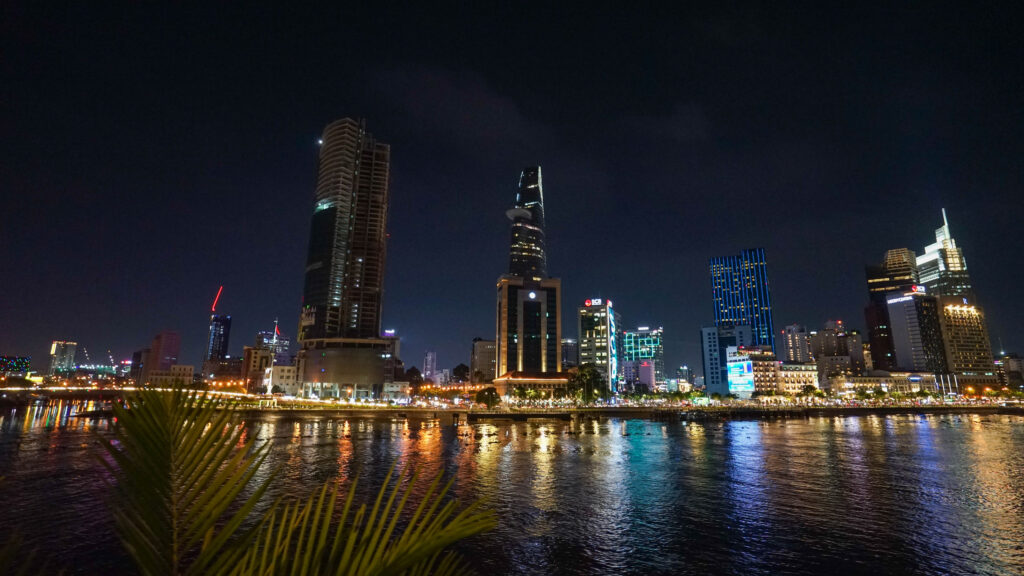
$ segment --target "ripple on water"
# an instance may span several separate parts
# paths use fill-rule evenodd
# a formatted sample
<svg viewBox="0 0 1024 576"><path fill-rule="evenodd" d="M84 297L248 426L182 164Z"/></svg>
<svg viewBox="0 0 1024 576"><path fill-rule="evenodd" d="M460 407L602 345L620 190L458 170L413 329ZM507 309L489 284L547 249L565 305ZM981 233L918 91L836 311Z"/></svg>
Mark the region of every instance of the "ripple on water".
<svg viewBox="0 0 1024 576"><path fill-rule="evenodd" d="M442 472L453 480L454 496L466 501L481 499L500 516L496 530L458 545L479 573L558 574L1024 574L1024 422L1024 418L953 415L815 418L777 422L670 423L612 419L576 427L563 422L487 423L451 428L430 420L345 419L307 414L297 417L270 415L249 420L250 433L274 446L264 473L275 475L269 498L305 493L323 482L361 480L357 493L368 498L393 464L416 467L426 476ZM66 418L69 406L0 414L0 486L6 527L18 527L30 546L55 559L74 574L122 573L127 561L113 537L95 438L108 432L102 420L93 425Z"/></svg>

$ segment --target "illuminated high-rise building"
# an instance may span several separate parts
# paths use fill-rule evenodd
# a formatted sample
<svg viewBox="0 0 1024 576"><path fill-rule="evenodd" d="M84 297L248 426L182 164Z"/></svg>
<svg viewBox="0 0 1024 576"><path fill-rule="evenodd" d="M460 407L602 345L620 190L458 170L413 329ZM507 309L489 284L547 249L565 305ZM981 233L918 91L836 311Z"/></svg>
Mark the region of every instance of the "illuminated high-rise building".
<svg viewBox="0 0 1024 576"><path fill-rule="evenodd" d="M508 272L497 280L496 374L503 376L510 373L518 373L532 377L561 371L561 279L547 277L545 245L545 225L541 170L539 166L525 168L521 173L514 206L505 213L511 221L510 255Z"/></svg>
<svg viewBox="0 0 1024 576"><path fill-rule="evenodd" d="M621 358L622 362L641 362L640 367L645 360L654 367L654 383L658 385L665 384L667 377L665 370L664 347L664 332L662 327L652 328L642 325L635 330L627 330L622 333L622 349Z"/></svg>
<svg viewBox="0 0 1024 576"><path fill-rule="evenodd" d="M941 373L946 372L947 361L945 356L938 298L927 294L925 286L916 285L906 292L892 292L888 294L886 304L893 345L895 367L902 370Z"/></svg>
<svg viewBox="0 0 1024 576"><path fill-rule="evenodd" d="M937 296L957 296L972 299L974 295L965 260L950 231L945 209L942 209L943 224L935 232L936 242L925 247L925 253L916 257L916 264L920 277L920 283L925 285L930 293Z"/></svg>
<svg viewBox="0 0 1024 576"><path fill-rule="evenodd" d="M794 363L803 363L810 362L812 358L809 347L809 335L805 326L794 324L785 327L781 334L782 338L782 349L781 360L785 362Z"/></svg>
<svg viewBox="0 0 1024 576"><path fill-rule="evenodd" d="M320 141L318 174L312 209L312 221L304 286L300 341L329 338L379 338L381 331L381 309L386 251L386 230L389 196L390 147L366 132L364 121L346 118L327 124Z"/></svg>
<svg viewBox="0 0 1024 576"><path fill-rule="evenodd" d="M594 364L603 375L613 393L618 391L620 354L618 326L621 326L621 319L613 307L611 299L591 298L584 301L583 305L578 308L579 360L581 365Z"/></svg>
<svg viewBox="0 0 1024 576"><path fill-rule="evenodd" d="M75 369L75 356L77 347L77 343L68 341L53 341L51 346L50 359L50 375L54 376L71 372Z"/></svg>
<svg viewBox="0 0 1024 576"><path fill-rule="evenodd" d="M211 314L210 319L208 343L206 355L203 361L220 361L225 359L227 355L231 324L231 319L230 315Z"/></svg>
<svg viewBox="0 0 1024 576"><path fill-rule="evenodd" d="M758 346L768 346L774 351L774 335L770 293L764 249L745 249L735 256L716 257L709 259L709 267L713 299L715 326L750 326L754 342L752 344Z"/></svg>
<svg viewBox="0 0 1024 576"><path fill-rule="evenodd" d="M379 396L385 385L393 382L397 340L382 333L381 315L386 254L390 164L390 147L367 133L363 121L346 118L327 124L320 140L317 182L312 205L312 219L298 340L302 346L296 359L298 381L304 395L321 397L369 398Z"/></svg>
<svg viewBox="0 0 1024 576"><path fill-rule="evenodd" d="M945 296L937 298L940 312L939 317L948 372L960 377L995 377L995 365L983 310L966 297L958 296Z"/></svg>
<svg viewBox="0 0 1024 576"><path fill-rule="evenodd" d="M521 173L515 201L513 207L507 211L508 218L512 221L511 232L509 270L510 275L526 279L540 280L547 277L545 245L545 226L541 168L538 166L525 168Z"/></svg>
<svg viewBox="0 0 1024 576"><path fill-rule="evenodd" d="M263 330L257 332L254 346L259 349L267 349L271 351L276 365L287 365L291 364L290 349L290 338L283 335L277 325L274 330Z"/></svg>
<svg viewBox="0 0 1024 576"><path fill-rule="evenodd" d="M890 319L888 313L887 300L892 292L910 292L913 287L920 284L916 257L914 252L906 248L887 250L882 264L865 266L865 270L870 302L865 309L865 318L873 368L879 370L890 371L898 369L896 360Z"/></svg>

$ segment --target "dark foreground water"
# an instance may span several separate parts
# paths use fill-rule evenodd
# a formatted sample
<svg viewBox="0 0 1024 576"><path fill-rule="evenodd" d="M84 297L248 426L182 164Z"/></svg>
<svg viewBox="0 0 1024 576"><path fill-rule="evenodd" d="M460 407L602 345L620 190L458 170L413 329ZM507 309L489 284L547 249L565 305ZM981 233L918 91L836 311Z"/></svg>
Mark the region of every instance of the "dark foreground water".
<svg viewBox="0 0 1024 576"><path fill-rule="evenodd" d="M465 502L483 498L500 516L498 529L458 547L480 574L1024 574L1024 418L1016 416L945 415L865 416L767 422L733 421L705 425L612 419L576 427L562 421L442 427L432 420L349 419L320 415L266 415L249 422L253 434L274 444L266 474L276 469L274 494L303 495L326 480L350 481L358 475L363 494L373 491L392 464L419 466L423 472L454 478L456 495ZM66 418L73 406L65 403L0 412L0 537L17 528L29 543L72 573L131 573L131 566L113 537L95 436L109 433L106 422Z"/></svg>

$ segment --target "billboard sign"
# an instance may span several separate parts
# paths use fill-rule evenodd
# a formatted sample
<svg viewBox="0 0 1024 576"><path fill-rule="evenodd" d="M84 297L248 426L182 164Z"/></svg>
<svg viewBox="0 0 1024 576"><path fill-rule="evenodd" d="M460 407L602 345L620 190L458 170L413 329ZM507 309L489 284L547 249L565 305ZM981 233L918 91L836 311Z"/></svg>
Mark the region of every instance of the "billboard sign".
<svg viewBox="0 0 1024 576"><path fill-rule="evenodd" d="M738 395L748 395L755 391L752 363L750 360L740 360L742 361L729 362L727 375L729 392Z"/></svg>

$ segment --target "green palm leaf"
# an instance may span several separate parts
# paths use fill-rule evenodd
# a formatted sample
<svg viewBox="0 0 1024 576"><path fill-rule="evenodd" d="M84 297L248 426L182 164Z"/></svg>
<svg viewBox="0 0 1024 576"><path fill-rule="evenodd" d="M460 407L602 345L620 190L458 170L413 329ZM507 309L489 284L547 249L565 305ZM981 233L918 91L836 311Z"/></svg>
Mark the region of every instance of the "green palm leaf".
<svg viewBox="0 0 1024 576"><path fill-rule="evenodd" d="M267 456L267 444L257 448L225 404L203 395L178 389L171 392L145 390L130 398L126 407L114 406L117 425L113 441L101 439L110 458L103 461L115 478L114 516L119 536L141 572L147 575L217 574L302 575L325 574L347 575L454 574L466 571L458 557L444 550L456 541L486 531L495 525L494 515L475 504L464 507L447 497L451 483L442 486L440 475L432 480L416 506L410 503L419 476L389 473L371 508L355 502L355 481L344 495L328 483L307 499L285 504L274 502L263 516L253 517L254 506L264 496L272 474L245 498L241 495Z"/></svg>
<svg viewBox="0 0 1024 576"><path fill-rule="evenodd" d="M253 438L244 439L244 427L234 421L232 412L221 402L200 394L179 389L171 392L145 390L128 399L126 407L114 406L117 425L113 441L100 439L111 459L103 461L115 478L114 517L120 538L141 572L148 575L215 574L213 567L243 558L258 528L239 529L268 487L270 478L258 485L250 496L242 499L241 492L251 481L267 454L266 445L255 449Z"/></svg>
<svg viewBox="0 0 1024 576"><path fill-rule="evenodd" d="M355 481L344 496L327 485L304 501L289 504L272 512L259 538L259 543L236 568L235 573L268 576L326 574L344 575L455 574L465 572L465 568L455 555L444 553L444 549L457 541L487 531L495 525L494 513L480 510L476 504L461 508L455 500L445 501L451 483L440 487L440 475L431 482L418 505L412 507L408 504L419 477L414 473L409 475L403 487L402 476L391 470L371 509L355 503Z"/></svg>

